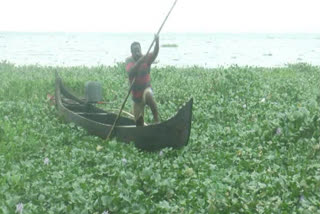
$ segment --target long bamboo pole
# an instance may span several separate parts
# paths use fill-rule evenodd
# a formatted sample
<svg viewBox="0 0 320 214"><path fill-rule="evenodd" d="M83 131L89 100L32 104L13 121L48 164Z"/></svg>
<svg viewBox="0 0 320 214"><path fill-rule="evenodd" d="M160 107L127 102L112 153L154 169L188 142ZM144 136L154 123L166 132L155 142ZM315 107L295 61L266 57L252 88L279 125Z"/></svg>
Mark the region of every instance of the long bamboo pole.
<svg viewBox="0 0 320 214"><path fill-rule="evenodd" d="M132 89L135 82L135 78L134 78L131 84L128 92L117 116L110 130L106 139L107 140L109 139L120 117L122 111L128 98L130 94ZM159 29L156 35L156 36L160 36L159 35L163 27L169 16L176 4L178 0L175 0L175 1L167 15L162 23L162 24ZM147 55L148 55L155 41L155 37L152 42L146 54Z"/></svg>

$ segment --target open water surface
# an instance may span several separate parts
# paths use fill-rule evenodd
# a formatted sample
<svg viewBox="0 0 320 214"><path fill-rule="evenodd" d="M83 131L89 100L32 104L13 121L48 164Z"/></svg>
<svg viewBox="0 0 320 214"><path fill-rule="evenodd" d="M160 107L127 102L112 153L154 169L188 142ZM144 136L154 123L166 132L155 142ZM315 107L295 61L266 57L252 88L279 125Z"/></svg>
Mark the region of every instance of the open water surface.
<svg viewBox="0 0 320 214"><path fill-rule="evenodd" d="M158 66L164 66L169 65L181 67L194 66L212 67L227 66L236 64L240 66L253 66L274 67L285 66L286 64L303 62L315 65L320 65L320 34L225 34L221 33L213 34L187 33L166 33L160 35L160 46L166 44L173 44L177 47L160 47L160 51L156 62ZM53 66L57 65L68 66L72 66L83 65L87 66L108 65L113 65L118 62L123 62L130 54L130 44L134 41L139 41L142 46L142 51L146 52L153 38L153 34L141 33L47 33L28 33L0 32L0 61L8 61L20 65L36 64Z"/></svg>

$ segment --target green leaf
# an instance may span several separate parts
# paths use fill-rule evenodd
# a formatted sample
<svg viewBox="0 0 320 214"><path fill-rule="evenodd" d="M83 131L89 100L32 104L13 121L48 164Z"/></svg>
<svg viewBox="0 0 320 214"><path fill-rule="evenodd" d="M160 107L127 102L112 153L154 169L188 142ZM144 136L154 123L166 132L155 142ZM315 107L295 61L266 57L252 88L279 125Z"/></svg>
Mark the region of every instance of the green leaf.
<svg viewBox="0 0 320 214"><path fill-rule="evenodd" d="M110 204L112 200L112 198L106 195L101 197L101 201L103 206L107 206L110 205Z"/></svg>

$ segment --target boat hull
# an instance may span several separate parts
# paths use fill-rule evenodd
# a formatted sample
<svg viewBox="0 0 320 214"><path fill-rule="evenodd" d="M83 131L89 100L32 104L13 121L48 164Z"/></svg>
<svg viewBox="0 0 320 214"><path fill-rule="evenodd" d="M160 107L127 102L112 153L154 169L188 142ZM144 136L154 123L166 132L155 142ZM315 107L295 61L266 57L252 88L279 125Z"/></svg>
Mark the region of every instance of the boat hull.
<svg viewBox="0 0 320 214"><path fill-rule="evenodd" d="M168 120L158 124L136 127L133 119L121 116L117 124L112 133L111 139L113 136L119 141L128 143L130 142L134 142L135 146L144 150L153 151L168 147L176 148L180 148L188 144L191 129L192 111L193 99L191 98L178 112L177 114ZM78 98L68 91L63 84L61 79L56 73L56 88L55 92L56 106L58 113L68 122L72 122L88 131L88 133L106 139L108 134L117 115L113 113L108 112L86 103L82 100Z"/></svg>

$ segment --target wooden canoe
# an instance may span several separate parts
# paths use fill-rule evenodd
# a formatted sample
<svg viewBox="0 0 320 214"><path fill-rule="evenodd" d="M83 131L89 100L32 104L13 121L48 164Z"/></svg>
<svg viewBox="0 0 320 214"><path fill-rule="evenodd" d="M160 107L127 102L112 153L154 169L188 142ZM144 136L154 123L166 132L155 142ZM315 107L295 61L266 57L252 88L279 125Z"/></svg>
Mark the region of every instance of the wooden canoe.
<svg viewBox="0 0 320 214"><path fill-rule="evenodd" d="M152 151L158 150L167 147L180 148L188 144L191 128L193 98L191 98L177 113L176 115L166 121L156 124L140 127L136 127L135 122L133 119L121 116L115 128L114 129L111 137L115 137L119 142L134 142L135 146L143 150ZM55 93L55 101L58 114L64 118L68 122L72 122L88 131L88 133L105 139L107 136L117 115L118 114L108 112L88 103L72 94L64 85L58 74L56 72Z"/></svg>

